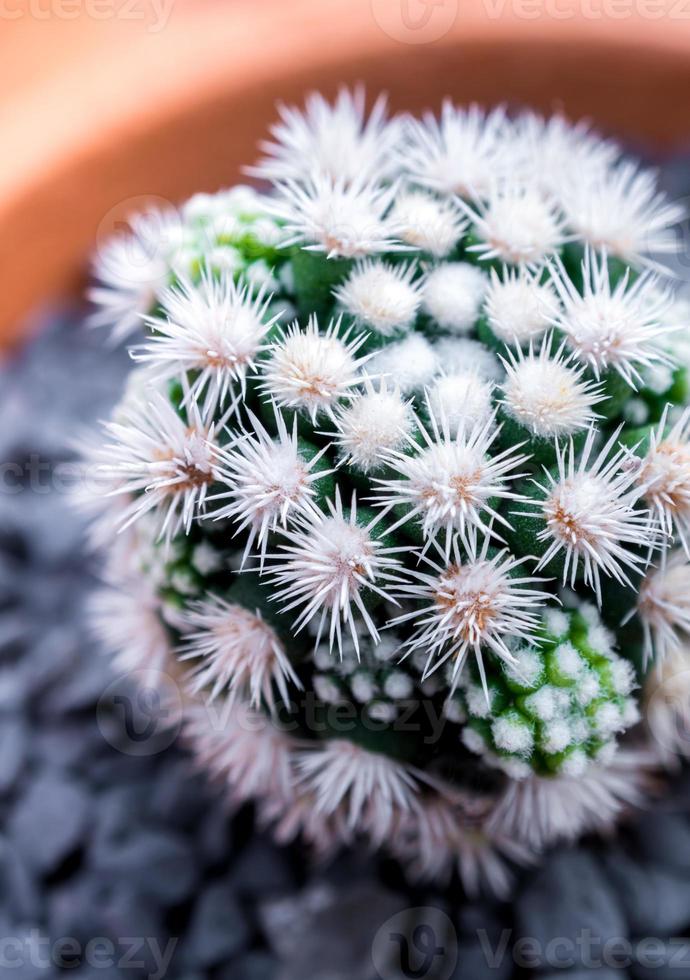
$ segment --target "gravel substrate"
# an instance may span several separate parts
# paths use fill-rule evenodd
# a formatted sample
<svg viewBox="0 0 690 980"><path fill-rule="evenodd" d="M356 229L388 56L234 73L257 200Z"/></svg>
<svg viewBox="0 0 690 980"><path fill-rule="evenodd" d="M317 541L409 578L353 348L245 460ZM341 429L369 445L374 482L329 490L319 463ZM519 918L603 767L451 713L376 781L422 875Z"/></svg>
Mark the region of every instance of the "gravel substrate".
<svg viewBox="0 0 690 980"><path fill-rule="evenodd" d="M83 527L54 476L55 464L70 457L70 443L96 417L106 416L120 389L129 362L123 351L104 351L101 339L80 326L77 311L62 311L47 318L36 340L0 370L0 769L0 979L154 977L187 980L369 980L407 977L473 980L525 977L612 978L690 978L690 885L690 778L680 774L672 792L611 842L591 841L552 853L539 869L522 873L512 905L466 901L457 884L443 891L411 889L390 861L347 853L326 869L310 867L298 848L278 848L253 830L250 811L231 817L177 744L137 747L137 739L122 735L130 722L136 734L146 709L99 654L84 625L83 607L95 579L93 563L83 552ZM687 166L674 165L675 192L687 185ZM131 719L117 709L119 704L133 709Z"/></svg>

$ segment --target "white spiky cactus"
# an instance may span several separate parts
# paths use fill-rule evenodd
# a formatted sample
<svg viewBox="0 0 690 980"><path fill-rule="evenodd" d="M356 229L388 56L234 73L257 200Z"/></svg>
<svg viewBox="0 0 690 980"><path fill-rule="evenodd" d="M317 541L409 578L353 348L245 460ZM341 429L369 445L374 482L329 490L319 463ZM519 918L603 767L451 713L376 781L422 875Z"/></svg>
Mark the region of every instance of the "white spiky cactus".
<svg viewBox="0 0 690 980"><path fill-rule="evenodd" d="M304 111L283 108L254 173L272 185L264 194L247 187L192 198L178 213L140 218L97 259L94 324L109 326L115 340L135 334L135 381L88 455L101 491L94 541L111 541L105 570L109 588L93 602L98 631L127 669L167 670L182 686L185 733L197 756L237 803L252 798L281 841L301 834L322 855L362 838L391 848L416 874L438 877L457 867L468 889L507 887L506 859L524 863L549 841L608 826L641 797L650 763L637 706L644 669L660 658L679 659L689 636L690 456L686 370L673 351L683 317L660 264L682 212L657 190L655 179L581 124L444 105L440 119L388 118L381 98L368 117L360 90L340 93L333 105L314 95Z"/></svg>

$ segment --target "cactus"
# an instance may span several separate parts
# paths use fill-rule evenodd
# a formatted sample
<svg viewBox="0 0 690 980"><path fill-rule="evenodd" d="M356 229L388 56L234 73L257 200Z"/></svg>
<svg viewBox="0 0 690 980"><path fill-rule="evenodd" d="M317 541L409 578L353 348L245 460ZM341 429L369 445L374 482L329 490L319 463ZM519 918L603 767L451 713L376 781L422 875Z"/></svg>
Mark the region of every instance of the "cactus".
<svg viewBox="0 0 690 980"><path fill-rule="evenodd" d="M673 227L683 213L656 189L655 178L581 124L444 104L440 119L387 118L382 99L367 117L362 93L342 91L333 105L314 95L303 112L284 108L253 174L270 185L264 193L246 186L194 197L177 211L140 216L96 258L93 323L130 342L135 368L121 404L85 453L99 479L89 504L97 544L106 544L105 590L94 599L94 622L124 668L170 673L182 691L183 730L200 763L225 785L232 802L251 800L282 841L300 833L322 855L356 840L387 847L415 871L437 876L457 865L467 887L507 887L504 860L527 860L550 840L613 824L621 810L639 800L652 764L638 720L639 683L652 663L682 644L690 623L686 606L690 485L686 367L677 333L685 314L659 261L674 248Z"/></svg>

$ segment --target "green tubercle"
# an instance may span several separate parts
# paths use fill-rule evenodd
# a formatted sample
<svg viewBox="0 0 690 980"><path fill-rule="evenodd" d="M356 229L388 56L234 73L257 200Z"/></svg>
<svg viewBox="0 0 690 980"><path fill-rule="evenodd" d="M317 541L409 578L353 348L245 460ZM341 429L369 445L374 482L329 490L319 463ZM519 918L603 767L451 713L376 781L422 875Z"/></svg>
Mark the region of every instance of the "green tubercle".
<svg viewBox="0 0 690 980"><path fill-rule="evenodd" d="M537 645L516 651L517 665L500 664L488 677L488 703L475 666L467 670L455 695L466 717L469 734L463 738L467 746L485 757L487 762L511 772L533 772L541 775L580 774L617 735L636 720L635 699L630 695L636 685L633 665L614 651L611 634L605 629L594 607L584 605L577 611L566 612L553 607L543 618Z"/></svg>

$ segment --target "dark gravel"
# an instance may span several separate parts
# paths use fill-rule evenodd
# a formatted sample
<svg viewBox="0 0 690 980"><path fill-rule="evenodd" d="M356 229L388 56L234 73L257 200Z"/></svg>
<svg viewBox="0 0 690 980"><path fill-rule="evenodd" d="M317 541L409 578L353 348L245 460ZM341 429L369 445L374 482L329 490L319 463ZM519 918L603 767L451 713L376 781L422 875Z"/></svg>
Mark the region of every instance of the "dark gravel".
<svg viewBox="0 0 690 980"><path fill-rule="evenodd" d="M0 980L44 980L69 975L80 980L153 977L180 980L389 980L412 976L437 980L525 977L611 980L690 977L690 953L682 937L690 934L690 779L680 774L670 797L611 842L590 841L554 852L540 869L521 875L513 905L466 901L457 883L442 891L409 888L392 862L359 854L343 855L327 869L312 868L298 848L278 848L253 830L250 811L230 817L175 743L151 755L117 750L121 719L96 707L114 677L85 630L82 606L95 581L91 561L83 554L83 526L50 476L55 464L70 457L70 443L93 418L106 416L120 389L129 362L123 351L104 351L102 340L79 325L78 310L52 312L31 344L0 368L0 798ZM688 187L687 167L670 170L676 194Z"/></svg>

